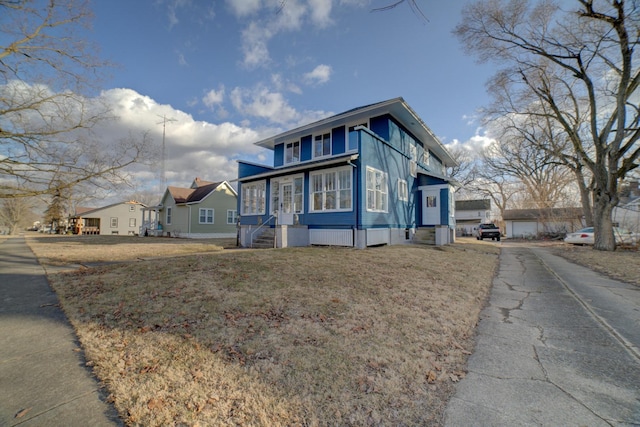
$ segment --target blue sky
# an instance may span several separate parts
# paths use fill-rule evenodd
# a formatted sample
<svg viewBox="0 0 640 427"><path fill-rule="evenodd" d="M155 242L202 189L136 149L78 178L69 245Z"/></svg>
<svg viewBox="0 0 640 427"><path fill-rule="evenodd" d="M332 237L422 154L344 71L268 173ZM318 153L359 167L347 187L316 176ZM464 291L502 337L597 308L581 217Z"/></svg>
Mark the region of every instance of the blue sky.
<svg viewBox="0 0 640 427"><path fill-rule="evenodd" d="M392 4L393 0L222 0L206 2L199 0L93 0L92 5L95 16L92 30L88 36L99 48L101 57L115 63L101 95L120 117L112 133L150 130L155 143L162 144L161 115L177 120L166 125L167 181L169 185L188 185L196 175L209 181L236 178L236 158L269 163L269 154L252 145L257 140L308 122L363 105L402 96L445 144L481 145L487 140L475 117L476 110L488 103L484 84L493 72L489 66L476 64L473 57L466 56L452 31L459 20L462 1L419 1L428 22L415 15L407 3L385 12L371 12L375 8ZM136 177L139 186L158 178L158 169L138 170Z"/></svg>

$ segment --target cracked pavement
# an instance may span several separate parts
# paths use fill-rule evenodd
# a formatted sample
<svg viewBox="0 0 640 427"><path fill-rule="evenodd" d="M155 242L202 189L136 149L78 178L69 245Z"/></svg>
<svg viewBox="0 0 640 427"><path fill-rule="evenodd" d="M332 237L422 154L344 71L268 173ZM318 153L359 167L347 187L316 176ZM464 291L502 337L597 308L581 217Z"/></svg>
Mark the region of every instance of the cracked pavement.
<svg viewBox="0 0 640 427"><path fill-rule="evenodd" d="M506 244L502 248L499 271L495 278L488 306L482 311L475 351L469 360L467 376L458 384L445 413L445 426L625 426L640 425L640 287L609 279L588 269L571 263L541 247L528 247Z"/></svg>

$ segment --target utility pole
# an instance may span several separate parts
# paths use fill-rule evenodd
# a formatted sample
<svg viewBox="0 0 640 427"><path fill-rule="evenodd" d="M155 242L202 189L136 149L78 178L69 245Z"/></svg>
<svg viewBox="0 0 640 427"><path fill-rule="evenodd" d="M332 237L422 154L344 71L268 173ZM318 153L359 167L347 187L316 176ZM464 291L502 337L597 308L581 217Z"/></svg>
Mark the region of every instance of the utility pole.
<svg viewBox="0 0 640 427"><path fill-rule="evenodd" d="M178 120L171 118L167 118L166 115L161 115L163 116L157 115L163 120L157 123L163 125L163 129L161 161L161 186L160 191L164 191L166 188L166 146L165 142L166 130L166 126L167 122L172 122Z"/></svg>

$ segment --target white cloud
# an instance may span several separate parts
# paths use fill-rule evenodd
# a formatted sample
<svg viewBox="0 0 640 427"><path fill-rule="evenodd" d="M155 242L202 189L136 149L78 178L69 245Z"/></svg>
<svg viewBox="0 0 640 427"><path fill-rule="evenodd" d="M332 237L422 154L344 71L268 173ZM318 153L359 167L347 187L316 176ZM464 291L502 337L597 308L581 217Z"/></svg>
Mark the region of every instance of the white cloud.
<svg viewBox="0 0 640 427"><path fill-rule="evenodd" d="M225 91L225 87L221 85L220 90L217 91L213 89L208 92L203 98L202 100L205 105L210 108L222 103L224 99Z"/></svg>
<svg viewBox="0 0 640 427"><path fill-rule="evenodd" d="M334 114L320 110L306 110L301 112L290 106L287 100L282 93L272 91L263 85L259 85L252 89L236 87L231 91L230 96L232 104L236 110L242 114L266 120L279 126L290 128L313 122ZM281 131L283 129L273 129L274 133Z"/></svg>
<svg viewBox="0 0 640 427"><path fill-rule="evenodd" d="M296 110L290 106L282 94L278 92L271 92L265 87L258 87L252 90L244 89L237 87L231 92L231 100L235 108L240 112L244 114L261 118L280 124L285 124L293 122L300 118Z"/></svg>
<svg viewBox="0 0 640 427"><path fill-rule="evenodd" d="M317 66L314 70L304 75L304 80L309 84L323 84L329 81L330 77L332 73L332 67L327 65L322 64Z"/></svg>
<svg viewBox="0 0 640 427"><path fill-rule="evenodd" d="M233 14L240 18L257 13L262 7L262 3L261 0L227 0L226 2Z"/></svg>
<svg viewBox="0 0 640 427"><path fill-rule="evenodd" d="M192 116L169 105L159 104L150 97L142 95L131 89L112 89L103 92L98 99L110 106L117 119L94 130L98 137L106 141L117 140L148 131L159 152L162 141L162 125L163 117L176 120L167 123L165 140L167 157L166 174L168 185L188 185L195 176L210 180L231 180L237 178L236 158L249 159L256 158L262 150L253 143L267 136L271 131L258 130L228 122L217 124L194 120ZM133 171L138 180L149 175L149 167L139 166ZM159 180L159 165L152 172ZM140 187L150 183L137 182L135 187Z"/></svg>
<svg viewBox="0 0 640 427"><path fill-rule="evenodd" d="M332 23L330 16L331 13L333 0L309 0L309 4L311 11L311 17L313 22L317 25L322 28L328 26Z"/></svg>

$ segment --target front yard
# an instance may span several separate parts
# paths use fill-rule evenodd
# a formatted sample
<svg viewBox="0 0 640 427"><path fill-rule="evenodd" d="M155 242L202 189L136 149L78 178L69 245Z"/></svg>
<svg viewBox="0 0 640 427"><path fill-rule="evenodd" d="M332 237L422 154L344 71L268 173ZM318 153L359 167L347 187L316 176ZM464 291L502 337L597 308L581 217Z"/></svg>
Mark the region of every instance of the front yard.
<svg viewBox="0 0 640 427"><path fill-rule="evenodd" d="M500 250L491 244L458 243L447 247L412 246L379 247L362 250L339 248L303 248L262 251L223 249L230 242L105 237L90 239L85 237L28 238L29 245L45 264L133 261L54 274L49 268L49 279L79 336L89 365L101 380L117 410L128 425L255 425L259 426L320 425L439 425L454 383L465 376L464 366L473 346L474 327L489 290Z"/></svg>

